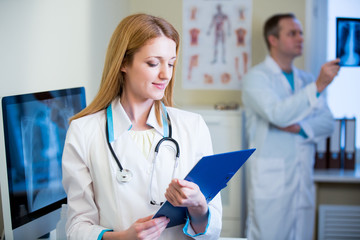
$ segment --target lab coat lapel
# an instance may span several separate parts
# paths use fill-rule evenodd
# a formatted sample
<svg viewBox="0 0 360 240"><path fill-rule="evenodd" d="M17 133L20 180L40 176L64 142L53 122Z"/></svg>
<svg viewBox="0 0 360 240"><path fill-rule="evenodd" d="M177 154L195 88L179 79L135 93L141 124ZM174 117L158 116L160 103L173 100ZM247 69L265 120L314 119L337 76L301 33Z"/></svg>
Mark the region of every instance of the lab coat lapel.
<svg viewBox="0 0 360 240"><path fill-rule="evenodd" d="M272 57L268 55L265 60L265 63L269 68L272 72L274 75L274 79L279 79L279 80L284 87L285 85L286 91L290 94L294 93L293 92L291 88L290 84L286 78L278 64L275 61ZM295 76L294 77L295 79Z"/></svg>
<svg viewBox="0 0 360 240"><path fill-rule="evenodd" d="M112 107L113 123L114 137L114 141L116 141L123 133L128 131L132 126L131 120L130 120L120 102L120 98L116 98L116 99L112 101Z"/></svg>

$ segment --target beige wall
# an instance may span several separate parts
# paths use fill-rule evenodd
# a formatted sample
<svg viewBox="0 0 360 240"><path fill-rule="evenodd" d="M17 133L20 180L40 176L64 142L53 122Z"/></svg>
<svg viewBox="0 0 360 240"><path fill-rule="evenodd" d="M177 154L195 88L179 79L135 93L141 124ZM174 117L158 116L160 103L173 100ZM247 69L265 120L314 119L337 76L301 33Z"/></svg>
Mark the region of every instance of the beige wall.
<svg viewBox="0 0 360 240"><path fill-rule="evenodd" d="M252 40L252 61L253 65L262 61L267 53L264 41L262 37L262 25L267 18L273 14L281 12L293 12L305 26L305 0L253 0ZM178 106L187 105L213 105L220 102L241 102L241 91L219 90L187 90L183 89L181 79L182 79L181 68L182 61L180 52L180 58L177 66L175 90L174 94L175 102ZM182 0L154 0L150 1L138 0L130 0L130 13L134 13L143 12L163 17L173 24L180 34L182 33ZM303 68L304 64L304 56L295 60L295 65L298 67Z"/></svg>

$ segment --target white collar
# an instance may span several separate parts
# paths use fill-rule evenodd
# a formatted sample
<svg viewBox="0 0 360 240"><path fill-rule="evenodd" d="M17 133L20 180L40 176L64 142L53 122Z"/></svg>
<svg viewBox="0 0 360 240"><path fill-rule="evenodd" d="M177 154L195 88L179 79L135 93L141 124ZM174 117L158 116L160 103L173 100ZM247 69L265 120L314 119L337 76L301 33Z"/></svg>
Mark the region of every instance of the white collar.
<svg viewBox="0 0 360 240"><path fill-rule="evenodd" d="M120 98L116 98L116 99L112 101L111 105L113 124L113 134L114 140L115 140L125 132L126 132L131 129L132 125L131 121L123 107L120 102ZM156 118L155 109L155 104L152 105L146 124L154 128L157 132L163 136L164 136L164 128L158 124L158 122ZM167 124L164 125L163 119L161 117L161 119L163 126L167 126Z"/></svg>
<svg viewBox="0 0 360 240"><path fill-rule="evenodd" d="M267 55L264 62L265 62L265 65L269 67L273 72L274 73L282 73L282 70L276 61L269 55ZM297 68L293 65L290 67L292 68L292 72L294 72L294 75L296 71L297 73Z"/></svg>

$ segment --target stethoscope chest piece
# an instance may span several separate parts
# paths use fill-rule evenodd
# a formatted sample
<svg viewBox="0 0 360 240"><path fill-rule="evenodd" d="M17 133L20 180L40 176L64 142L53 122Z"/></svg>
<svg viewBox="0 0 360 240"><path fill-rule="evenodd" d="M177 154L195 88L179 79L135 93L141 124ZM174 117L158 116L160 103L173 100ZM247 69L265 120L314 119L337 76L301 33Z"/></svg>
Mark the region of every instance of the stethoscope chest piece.
<svg viewBox="0 0 360 240"><path fill-rule="evenodd" d="M132 179L133 175L131 171L127 169L123 169L122 171L117 171L116 178L119 183L124 183L128 182Z"/></svg>

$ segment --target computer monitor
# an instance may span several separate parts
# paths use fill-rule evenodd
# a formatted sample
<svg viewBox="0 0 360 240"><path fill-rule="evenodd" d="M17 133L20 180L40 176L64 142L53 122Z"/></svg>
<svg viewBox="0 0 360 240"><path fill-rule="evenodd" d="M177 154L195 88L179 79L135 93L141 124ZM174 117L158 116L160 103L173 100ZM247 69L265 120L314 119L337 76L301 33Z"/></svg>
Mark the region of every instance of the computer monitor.
<svg viewBox="0 0 360 240"><path fill-rule="evenodd" d="M85 97L85 91L83 87L66 89L2 97L2 114L4 139L1 137L0 152L0 172L2 205L4 220L5 240L37 239L53 230L60 218L61 205L66 203L66 194L62 185L61 159L67 130L69 125L69 118L81 110L86 106Z"/></svg>

